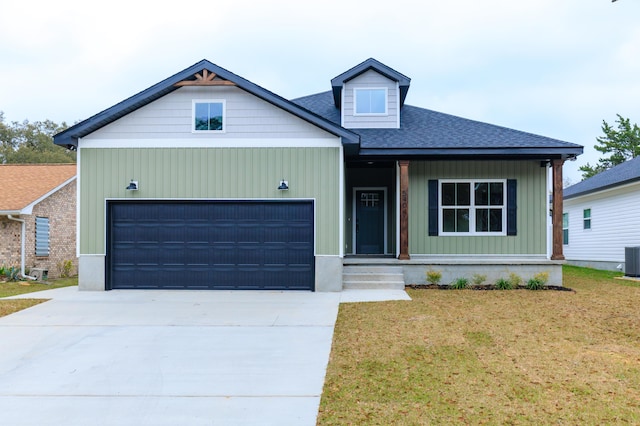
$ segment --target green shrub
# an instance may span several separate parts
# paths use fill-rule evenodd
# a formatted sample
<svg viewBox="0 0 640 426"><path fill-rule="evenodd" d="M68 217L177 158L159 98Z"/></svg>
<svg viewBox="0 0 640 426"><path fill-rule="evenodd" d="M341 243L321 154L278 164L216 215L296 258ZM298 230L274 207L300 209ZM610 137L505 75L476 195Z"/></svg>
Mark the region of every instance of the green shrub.
<svg viewBox="0 0 640 426"><path fill-rule="evenodd" d="M512 272L512 273L509 274L509 280L513 288L517 288L519 286L523 283L523 279L517 274Z"/></svg>
<svg viewBox="0 0 640 426"><path fill-rule="evenodd" d="M456 289L464 289L468 287L469 281L467 278L462 277L457 279L451 284L451 288Z"/></svg>
<svg viewBox="0 0 640 426"><path fill-rule="evenodd" d="M500 290L509 290L513 289L513 286L510 280L505 278L499 278L495 283L495 287Z"/></svg>
<svg viewBox="0 0 640 426"><path fill-rule="evenodd" d="M532 278L527 281L526 288L530 290L540 290L544 287L544 283L543 281L539 279L534 277L535 278Z"/></svg>
<svg viewBox="0 0 640 426"><path fill-rule="evenodd" d="M16 267L10 267L5 269L5 275L8 281L19 281L20 269Z"/></svg>
<svg viewBox="0 0 640 426"><path fill-rule="evenodd" d="M440 283L442 276L442 272L430 269L426 272L426 280L431 284L432 284L436 285Z"/></svg>
<svg viewBox="0 0 640 426"><path fill-rule="evenodd" d="M72 271L73 267L73 263L72 260L63 260L57 264L57 270L58 268L59 276L62 278L67 278L71 276Z"/></svg>
<svg viewBox="0 0 640 426"><path fill-rule="evenodd" d="M547 272L541 272L534 275L533 278L539 281L545 286L548 281L549 277L549 273Z"/></svg>
<svg viewBox="0 0 640 426"><path fill-rule="evenodd" d="M487 276L483 274L474 274L472 277L472 281L474 285L481 285L487 280Z"/></svg>

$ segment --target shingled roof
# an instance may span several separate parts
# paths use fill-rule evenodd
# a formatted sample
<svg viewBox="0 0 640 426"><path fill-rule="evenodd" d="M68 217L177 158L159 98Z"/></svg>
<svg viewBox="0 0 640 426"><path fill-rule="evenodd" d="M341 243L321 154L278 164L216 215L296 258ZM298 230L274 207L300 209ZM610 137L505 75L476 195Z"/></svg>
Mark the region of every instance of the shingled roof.
<svg viewBox="0 0 640 426"><path fill-rule="evenodd" d="M31 214L32 207L76 178L76 164L5 164L0 166L0 182L2 182L2 191L0 191L0 214Z"/></svg>
<svg viewBox="0 0 640 426"><path fill-rule="evenodd" d="M592 177L564 189L563 192L564 199L568 199L627 184L638 181L640 181L640 156L636 158L626 161L612 168L597 174Z"/></svg>
<svg viewBox="0 0 640 426"><path fill-rule="evenodd" d="M582 146L558 140L408 105L402 106L400 129L349 129L342 127L338 106L342 86L346 82L369 70L374 70L399 84L402 105L410 84L409 78L374 59L370 58L331 80L333 90L289 101L261 87L206 60L201 61L141 92L77 124L54 136L54 143L72 148L77 146L79 139L177 89L183 82L195 79L197 74L205 71L242 89L328 132L340 137L348 157L365 159L369 157L393 159L410 158L482 158L486 159L523 158L544 160L573 158L582 153Z"/></svg>
<svg viewBox="0 0 640 426"><path fill-rule="evenodd" d="M541 158L564 158L577 156L582 153L582 146L559 140L460 117L406 104L401 111L400 129L349 129L361 136L360 156L412 156L437 157L453 155L475 157L479 156L502 158L509 156ZM337 124L340 124L340 112L334 105L332 92L323 92L292 100L297 104Z"/></svg>

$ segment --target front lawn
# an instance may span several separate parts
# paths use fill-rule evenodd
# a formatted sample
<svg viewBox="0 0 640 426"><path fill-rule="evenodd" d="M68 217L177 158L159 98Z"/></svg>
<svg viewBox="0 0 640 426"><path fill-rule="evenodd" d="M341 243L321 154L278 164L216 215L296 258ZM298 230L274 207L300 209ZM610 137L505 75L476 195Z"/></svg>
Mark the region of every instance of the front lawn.
<svg viewBox="0 0 640 426"><path fill-rule="evenodd" d="M370 424L383 425L461 424L640 424L640 287L637 283L613 279L615 273L565 266L563 284L576 292L510 290L498 291L461 290L408 290L413 301L341 304L318 419L318 425Z"/></svg>
<svg viewBox="0 0 640 426"><path fill-rule="evenodd" d="M78 281L77 277L53 280L50 284L46 284L34 281L0 282L0 298L35 292L76 285ZM5 316L10 314L46 301L47 299L6 299L0 301L0 317Z"/></svg>

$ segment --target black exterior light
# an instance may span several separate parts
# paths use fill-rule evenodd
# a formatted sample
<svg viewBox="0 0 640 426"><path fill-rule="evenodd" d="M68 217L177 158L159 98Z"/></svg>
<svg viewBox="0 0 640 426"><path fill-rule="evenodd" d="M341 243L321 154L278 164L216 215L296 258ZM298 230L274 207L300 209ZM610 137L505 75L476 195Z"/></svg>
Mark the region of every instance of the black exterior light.
<svg viewBox="0 0 640 426"><path fill-rule="evenodd" d="M138 181L131 180L129 184L125 189L129 191L136 191L139 189L138 185Z"/></svg>
<svg viewBox="0 0 640 426"><path fill-rule="evenodd" d="M276 189L281 190L288 190L289 188L288 183L289 182L285 180L281 180L279 187Z"/></svg>

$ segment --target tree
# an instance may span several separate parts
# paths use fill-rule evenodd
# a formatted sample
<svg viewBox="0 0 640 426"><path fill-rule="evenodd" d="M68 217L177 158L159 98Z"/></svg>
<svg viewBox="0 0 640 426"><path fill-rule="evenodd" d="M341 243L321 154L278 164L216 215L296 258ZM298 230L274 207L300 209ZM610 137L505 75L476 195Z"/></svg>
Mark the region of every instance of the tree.
<svg viewBox="0 0 640 426"><path fill-rule="evenodd" d="M53 143L53 136L57 133L64 130L68 127L64 122L59 125L50 120L38 121L31 123L27 120L20 122L5 123L4 114L0 111L0 164L11 163L74 163L76 159L76 154L63 147L57 146Z"/></svg>
<svg viewBox="0 0 640 426"><path fill-rule="evenodd" d="M578 169L583 172L582 176L583 180L640 155L640 127L636 124L631 124L629 119L617 114L617 130L603 120L602 129L604 136L596 138L597 144L594 148L604 154L610 154L610 156L598 160L598 164L592 166L588 163Z"/></svg>

